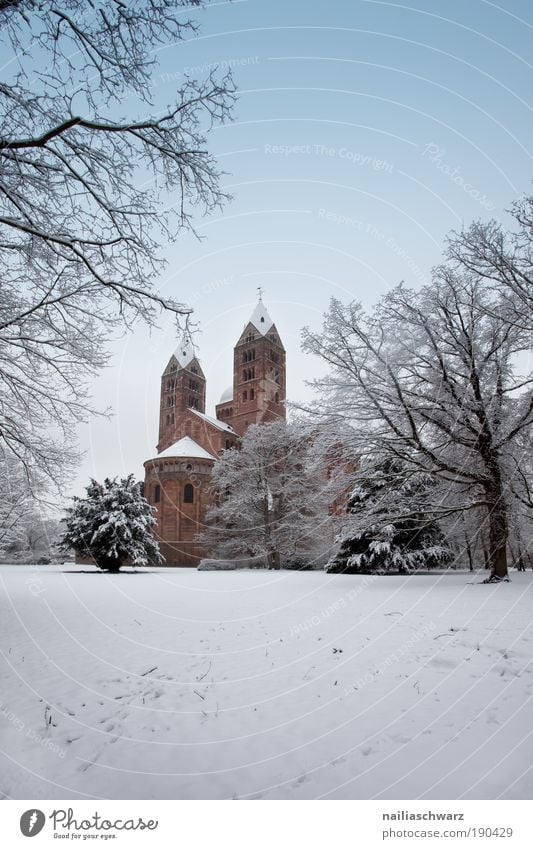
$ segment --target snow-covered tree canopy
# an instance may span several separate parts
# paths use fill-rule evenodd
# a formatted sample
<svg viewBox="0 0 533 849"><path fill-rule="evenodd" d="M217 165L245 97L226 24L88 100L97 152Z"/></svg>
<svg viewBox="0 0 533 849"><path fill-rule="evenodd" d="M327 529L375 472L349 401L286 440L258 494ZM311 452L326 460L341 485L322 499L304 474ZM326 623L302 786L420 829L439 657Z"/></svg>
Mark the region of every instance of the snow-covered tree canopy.
<svg viewBox="0 0 533 849"><path fill-rule="evenodd" d="M135 482L133 474L124 479L107 479L101 484L93 479L86 489L86 498L73 498L73 505L67 512L65 520L67 529L62 538L62 545L67 549L72 548L82 555L92 559L100 569L116 572L125 562L135 565L157 564L162 562L158 545L151 533L156 521L153 515L154 511L142 494L142 483Z"/></svg>
<svg viewBox="0 0 533 849"><path fill-rule="evenodd" d="M505 230L501 223L493 220L488 222L478 221L459 233L452 233L447 243L447 257L457 268L464 269L480 280L491 281L497 285L501 295L500 316L506 320L533 331L533 197L524 197L512 205L511 212L515 222L515 228L511 231Z"/></svg>
<svg viewBox="0 0 533 849"><path fill-rule="evenodd" d="M244 435L239 449L226 450L214 465L213 476L216 504L208 516L209 527L202 540L212 547L218 557L245 557L256 556L265 560L272 569L287 566L306 567L322 562L333 542L332 520L330 515L331 493L329 486L327 465L308 428L280 422L251 426Z"/></svg>
<svg viewBox="0 0 533 849"><path fill-rule="evenodd" d="M35 519L37 511L36 499L42 488L42 482L34 476L30 477L25 469L16 456L5 449L0 451L0 550L9 549L21 544L24 540L28 521Z"/></svg>
<svg viewBox="0 0 533 849"><path fill-rule="evenodd" d="M114 329L139 319L152 323L162 309L185 317L190 311L177 300L162 298L152 286L162 268L161 249L183 227L191 227L194 213L204 214L224 203L217 166L207 147L208 128L227 119L233 98L232 81L211 76L201 81L186 79L175 90L172 104L152 106L150 81L159 47L182 40L196 30L186 10L201 5L199 0L62 0L11 0L0 4L0 41L4 61L0 86L0 262L3 270L0 297L0 439L29 466L33 464L57 483L69 460L74 424L88 413L87 380L107 361L106 344Z"/></svg>
<svg viewBox="0 0 533 849"><path fill-rule="evenodd" d="M429 491L434 485L432 479L423 473L413 474L407 469L405 463L396 458L378 458L368 458L355 475L355 484L348 498L348 511L341 533L339 550L328 564L327 571L356 573L393 572L407 573L446 564L452 556L438 523L426 515L425 506Z"/></svg>
<svg viewBox="0 0 533 849"><path fill-rule="evenodd" d="M438 518L483 506L489 521L489 555L494 579L507 575L508 500L513 496L530 502L530 490L524 477L523 436L530 431L533 419L532 377L516 373L521 354L529 349L531 338L523 324L507 321L508 289L444 265L435 271L432 284L416 291L399 286L387 293L369 315L356 303L345 305L333 299L321 333L304 332L304 349L323 358L331 367L326 377L313 383L321 399L314 408L314 415L326 421L350 423L354 456L383 455L396 457L413 473L429 474L439 485L430 491L426 507Z"/></svg>

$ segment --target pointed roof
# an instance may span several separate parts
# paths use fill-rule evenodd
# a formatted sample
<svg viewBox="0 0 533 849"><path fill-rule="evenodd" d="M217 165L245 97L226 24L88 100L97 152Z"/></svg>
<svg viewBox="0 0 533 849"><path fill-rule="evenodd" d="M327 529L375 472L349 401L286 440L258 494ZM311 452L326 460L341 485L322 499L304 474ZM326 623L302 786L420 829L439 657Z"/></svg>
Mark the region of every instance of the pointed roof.
<svg viewBox="0 0 533 849"><path fill-rule="evenodd" d="M192 458L216 460L216 457L208 452L191 438L189 436L185 436L158 454L156 459L167 458Z"/></svg>
<svg viewBox="0 0 533 849"><path fill-rule="evenodd" d="M181 341L174 352L174 356L181 368L184 368L192 362L196 357L195 348L189 335L184 334Z"/></svg>
<svg viewBox="0 0 533 849"><path fill-rule="evenodd" d="M260 297L259 301L252 314L248 323L250 323L264 336L270 329L274 323Z"/></svg>
<svg viewBox="0 0 533 849"><path fill-rule="evenodd" d="M200 418L204 421L220 430L230 433L235 433L234 429L229 425L218 419L201 412L195 409L196 408L189 407L188 410Z"/></svg>

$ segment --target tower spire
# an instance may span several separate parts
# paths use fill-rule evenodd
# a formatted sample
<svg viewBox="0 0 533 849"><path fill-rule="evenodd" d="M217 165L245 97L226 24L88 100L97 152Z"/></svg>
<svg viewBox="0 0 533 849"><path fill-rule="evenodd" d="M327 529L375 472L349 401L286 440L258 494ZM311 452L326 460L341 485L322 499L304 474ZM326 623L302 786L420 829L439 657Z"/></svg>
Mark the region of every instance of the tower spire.
<svg viewBox="0 0 533 849"><path fill-rule="evenodd" d="M184 368L196 357L196 350L189 331L185 329L182 334L181 338L174 353L176 359L181 367Z"/></svg>

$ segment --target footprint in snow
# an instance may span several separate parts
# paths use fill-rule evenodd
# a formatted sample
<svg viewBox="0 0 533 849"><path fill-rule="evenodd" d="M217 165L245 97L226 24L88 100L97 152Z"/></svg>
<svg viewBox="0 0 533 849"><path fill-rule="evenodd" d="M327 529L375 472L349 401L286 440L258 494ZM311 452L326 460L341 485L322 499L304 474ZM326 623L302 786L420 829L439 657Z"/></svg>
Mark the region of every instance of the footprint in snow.
<svg viewBox="0 0 533 849"><path fill-rule="evenodd" d="M453 669L457 668L458 664L453 661L443 658L435 657L429 661L429 665L439 668Z"/></svg>
<svg viewBox="0 0 533 849"><path fill-rule="evenodd" d="M392 741L401 745L405 745L410 742L413 739L401 733L397 734L389 735Z"/></svg>

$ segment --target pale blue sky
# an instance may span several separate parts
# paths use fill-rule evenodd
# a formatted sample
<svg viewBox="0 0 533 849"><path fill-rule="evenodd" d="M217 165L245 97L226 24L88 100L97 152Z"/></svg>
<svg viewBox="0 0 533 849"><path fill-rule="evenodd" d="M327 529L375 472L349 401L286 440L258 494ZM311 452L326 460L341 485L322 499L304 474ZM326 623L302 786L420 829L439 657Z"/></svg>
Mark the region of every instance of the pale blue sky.
<svg viewBox="0 0 533 849"><path fill-rule="evenodd" d="M152 78L155 106L168 104L185 71L202 78L213 65L231 66L239 91L235 123L213 131L210 143L227 175L222 182L235 197L223 212L197 223L203 242L188 234L163 250L170 263L161 280L161 291L191 304L202 330L197 339L208 382L208 412L232 379L232 348L255 303L257 286L265 288L265 301L288 349L288 397L298 400L306 395L305 379L314 376L321 365L300 353L300 330L306 323L318 328L331 295L371 303L400 280L419 287L440 257L445 232L475 218L505 217L505 207L532 184L533 74L532 70L533 8L528 0L508 0L499 4L478 0L419 0L409 3L351 0L327 2L239 0L215 3L197 14L202 29L197 38L159 51L160 65ZM142 329L116 343L111 365L94 384L94 400L100 408L111 405L116 413L110 421L96 420L80 430L81 446L87 453L75 486L78 492L89 475L142 473L142 461L153 455L157 434L159 376L176 344L171 321L150 336Z"/></svg>

